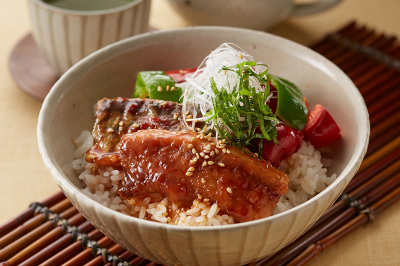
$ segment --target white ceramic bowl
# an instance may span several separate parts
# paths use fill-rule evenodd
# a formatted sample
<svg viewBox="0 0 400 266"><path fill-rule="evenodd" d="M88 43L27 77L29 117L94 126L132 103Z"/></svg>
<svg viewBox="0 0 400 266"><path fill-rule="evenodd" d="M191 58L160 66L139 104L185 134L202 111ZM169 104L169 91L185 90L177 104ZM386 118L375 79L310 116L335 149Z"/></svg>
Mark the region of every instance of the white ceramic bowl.
<svg viewBox="0 0 400 266"><path fill-rule="evenodd" d="M166 264L199 265L221 265L242 264L262 258L289 244L311 226L337 198L356 172L366 151L369 135L369 123L367 110L360 93L348 77L335 65L320 55L305 47L282 38L267 33L236 28L218 27L197 27L143 34L112 44L92 54L78 63L65 73L54 86L45 100L39 117L38 132L39 148L45 164L61 189L83 215L105 234L125 248L148 259ZM145 70L167 70L192 67L199 65L204 57L224 42L231 42L237 44L260 61L269 64L270 72L291 80L301 87L310 103L321 103L329 110L338 123L344 138L335 145L336 152L331 170L339 174L337 180L324 191L304 204L278 215L250 222L226 226L191 228L167 225L138 219L114 211L103 206L81 193L82 184L71 165L75 148L72 140L78 136L82 130L91 130L94 122L93 108L96 102L103 97L132 96L137 71Z"/></svg>

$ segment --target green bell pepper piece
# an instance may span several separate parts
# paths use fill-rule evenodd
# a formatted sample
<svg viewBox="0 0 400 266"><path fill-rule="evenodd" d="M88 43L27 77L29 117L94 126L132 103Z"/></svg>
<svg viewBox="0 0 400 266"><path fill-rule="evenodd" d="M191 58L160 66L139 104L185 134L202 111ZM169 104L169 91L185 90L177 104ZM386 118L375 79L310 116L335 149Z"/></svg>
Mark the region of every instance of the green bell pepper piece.
<svg viewBox="0 0 400 266"><path fill-rule="evenodd" d="M175 81L169 76L162 71L143 71L138 73L136 81L134 93L133 97L138 98L147 98L163 100L168 101L179 102L182 93L181 88L175 86Z"/></svg>
<svg viewBox="0 0 400 266"><path fill-rule="evenodd" d="M270 83L276 88L278 98L276 110L276 114L283 122L289 126L298 130L302 130L306 124L308 116L308 111L303 95L301 91L296 85L289 81L279 77L267 73L267 78Z"/></svg>

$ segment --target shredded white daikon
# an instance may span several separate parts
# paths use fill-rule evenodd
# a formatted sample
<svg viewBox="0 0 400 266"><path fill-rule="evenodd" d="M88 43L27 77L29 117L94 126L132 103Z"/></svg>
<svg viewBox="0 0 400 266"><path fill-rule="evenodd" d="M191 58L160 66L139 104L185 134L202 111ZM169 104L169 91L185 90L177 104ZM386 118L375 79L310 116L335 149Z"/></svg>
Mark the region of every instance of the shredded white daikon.
<svg viewBox="0 0 400 266"><path fill-rule="evenodd" d="M208 111L213 110L213 104L212 100L215 96L211 86L210 79L212 76L218 88L223 87L231 92L238 81L238 75L231 71L219 71L224 67L232 67L243 62L255 61L254 58L237 45L230 43L223 43L206 57L192 76L186 79L186 82L176 85L182 88L184 92L182 112L184 114L189 110L192 114L192 118L189 119L183 116L185 123L189 128L188 121L207 121L214 113ZM250 76L250 85L259 91L264 89L256 78ZM253 69L258 74L266 70L266 66L262 65L257 65ZM208 129L215 130L214 121L210 120L207 125ZM201 111L201 116L196 113L196 108ZM193 129L195 123L191 123Z"/></svg>

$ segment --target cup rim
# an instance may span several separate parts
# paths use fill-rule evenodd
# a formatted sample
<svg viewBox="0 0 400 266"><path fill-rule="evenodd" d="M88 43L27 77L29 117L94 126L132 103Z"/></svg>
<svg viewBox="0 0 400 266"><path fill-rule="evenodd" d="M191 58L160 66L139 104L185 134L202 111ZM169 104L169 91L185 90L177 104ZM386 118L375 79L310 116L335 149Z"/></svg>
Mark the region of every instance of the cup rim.
<svg viewBox="0 0 400 266"><path fill-rule="evenodd" d="M131 0L131 2L117 7L99 10L76 10L57 7L48 3L47 3L42 0L29 0L47 9L64 14L75 15L85 16L98 15L102 15L120 12L135 6L147 0Z"/></svg>

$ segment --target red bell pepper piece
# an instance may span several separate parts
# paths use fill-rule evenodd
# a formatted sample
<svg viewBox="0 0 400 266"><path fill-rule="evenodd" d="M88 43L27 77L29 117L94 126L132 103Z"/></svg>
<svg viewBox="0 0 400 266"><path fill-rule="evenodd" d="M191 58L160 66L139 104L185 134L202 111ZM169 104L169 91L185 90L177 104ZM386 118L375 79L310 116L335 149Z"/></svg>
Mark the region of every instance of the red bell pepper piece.
<svg viewBox="0 0 400 266"><path fill-rule="evenodd" d="M333 118L325 108L321 105L317 104L314 109L309 115L307 122L304 129L303 128L304 139L312 144L315 148L319 148L330 145L335 141L341 137L340 129Z"/></svg>
<svg viewBox="0 0 400 266"><path fill-rule="evenodd" d="M198 68L190 68L188 69L183 69L177 70L165 71L165 73L173 79L176 83L180 83L184 82L187 77L191 77L197 69Z"/></svg>
<svg viewBox="0 0 400 266"><path fill-rule="evenodd" d="M298 151L301 146L303 139L303 134L300 130L293 129L283 124L279 124L276 126L277 134L277 143L272 141L264 140L263 145L261 157L268 161L275 167L279 167L281 162L289 157L294 153ZM253 152L258 147L260 139L256 139L256 140L252 142L254 146Z"/></svg>
<svg viewBox="0 0 400 266"><path fill-rule="evenodd" d="M289 157L294 153L298 151L301 146L303 139L303 134L300 130L293 129L283 124L279 124L276 126L277 132L277 144L272 141L264 140L263 144L262 157L266 160L271 162L274 167L279 167L281 162Z"/></svg>

